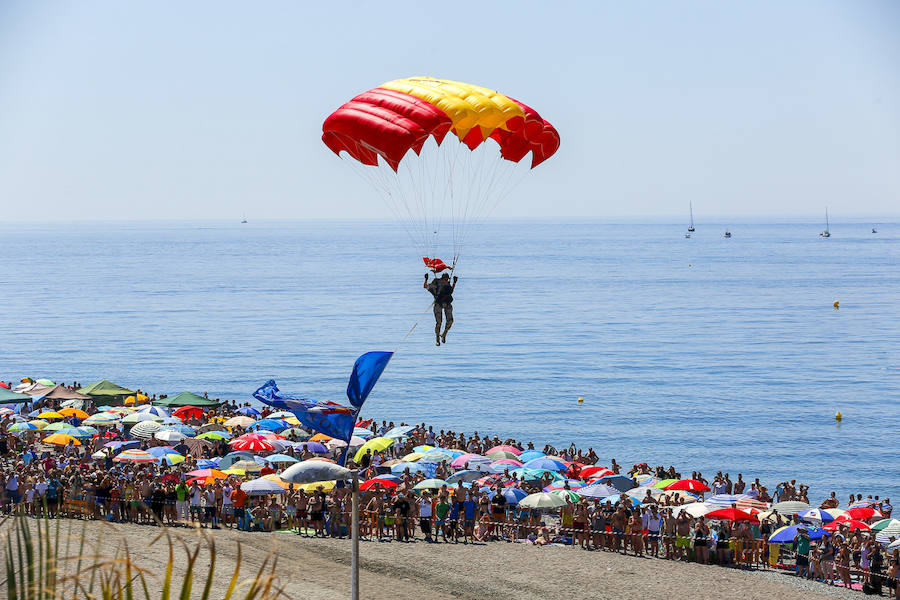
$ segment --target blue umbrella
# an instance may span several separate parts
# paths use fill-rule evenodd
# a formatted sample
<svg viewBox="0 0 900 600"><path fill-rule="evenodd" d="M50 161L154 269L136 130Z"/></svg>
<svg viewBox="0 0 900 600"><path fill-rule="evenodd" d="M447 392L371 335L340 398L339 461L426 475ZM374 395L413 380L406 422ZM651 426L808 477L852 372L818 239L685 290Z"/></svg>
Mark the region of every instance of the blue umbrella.
<svg viewBox="0 0 900 600"><path fill-rule="evenodd" d="M162 430L172 430L177 431L188 437L194 437L196 434L196 430L192 427L180 423L163 427Z"/></svg>
<svg viewBox="0 0 900 600"><path fill-rule="evenodd" d="M72 437L81 439L86 438L92 437L92 436L96 430L94 432L86 431L85 429L78 427L71 427L60 430L59 433L71 436Z"/></svg>
<svg viewBox="0 0 900 600"><path fill-rule="evenodd" d="M115 441L104 444L104 447L110 448L114 450L125 449L140 446L140 440L129 440L127 441Z"/></svg>
<svg viewBox="0 0 900 600"><path fill-rule="evenodd" d="M391 467L392 474L403 474L408 468L411 473L420 472L424 472L426 471L425 467L417 463L405 462L401 462Z"/></svg>
<svg viewBox="0 0 900 600"><path fill-rule="evenodd" d="M385 433L382 437L386 437L392 439L399 439L407 436L411 432L417 428L414 426L397 426Z"/></svg>
<svg viewBox="0 0 900 600"><path fill-rule="evenodd" d="M275 454L264 458L266 461L274 463L294 463L298 462L298 459L284 454Z"/></svg>
<svg viewBox="0 0 900 600"><path fill-rule="evenodd" d="M390 480L397 483L401 483L403 481L402 478L392 474L383 474L375 477L374 479Z"/></svg>
<svg viewBox="0 0 900 600"><path fill-rule="evenodd" d="M597 480L596 482L611 486L622 492L624 492L637 487L632 479L623 475L608 475Z"/></svg>
<svg viewBox="0 0 900 600"><path fill-rule="evenodd" d="M270 431L278 431L285 429L289 426L285 421L278 419L262 419L252 424L248 429L253 430L264 429Z"/></svg>
<svg viewBox="0 0 900 600"><path fill-rule="evenodd" d="M208 459L197 459L197 469L217 468L219 467L218 462L214 460Z"/></svg>
<svg viewBox="0 0 900 600"><path fill-rule="evenodd" d="M220 469L228 469L235 463L241 460L253 460L253 455L247 452L236 451L238 452L231 452L219 460L218 467Z"/></svg>
<svg viewBox="0 0 900 600"><path fill-rule="evenodd" d="M823 524L835 520L834 516L824 510L818 509L809 509L799 512L798 516L801 520L809 522L812 521L818 521Z"/></svg>
<svg viewBox="0 0 900 600"><path fill-rule="evenodd" d="M518 488L504 488L501 493L509 505L517 505L520 500L528 495L528 493ZM493 499L497 492L492 490L487 493L488 499Z"/></svg>
<svg viewBox="0 0 900 600"><path fill-rule="evenodd" d="M538 458L546 457L545 453L534 450L527 450L517 457L519 461L524 463L530 460Z"/></svg>
<svg viewBox="0 0 900 600"><path fill-rule="evenodd" d="M643 503L637 499L631 497L626 495L619 494L615 494L607 497L601 501L605 502L608 501L614 505L620 503L624 497L631 501L632 506L639 506ZM583 489L586 488L582 488L575 491L577 494L581 495Z"/></svg>
<svg viewBox="0 0 900 600"><path fill-rule="evenodd" d="M455 473L444 480L449 484L455 484L459 481L468 482L474 481L483 477L488 473L476 470L463 470Z"/></svg>
<svg viewBox="0 0 900 600"><path fill-rule="evenodd" d="M799 524L781 528L775 531L769 538L769 543L782 544L793 543L798 533L798 528L806 528L811 540L817 540L829 534L827 531L810 525Z"/></svg>
<svg viewBox="0 0 900 600"><path fill-rule="evenodd" d="M236 412L245 416L258 417L262 414L257 410L251 407L242 407L238 409L237 408Z"/></svg>
<svg viewBox="0 0 900 600"><path fill-rule="evenodd" d="M168 454L180 454L169 447L161 446L157 446L147 449L146 451L157 458L161 458Z"/></svg>
<svg viewBox="0 0 900 600"><path fill-rule="evenodd" d="M305 449L313 453L328 453L328 450L326 446L318 442L302 442L297 445L297 447Z"/></svg>
<svg viewBox="0 0 900 600"><path fill-rule="evenodd" d="M283 494L287 491L279 484L273 481L260 478L241 483L241 489L249 495Z"/></svg>
<svg viewBox="0 0 900 600"><path fill-rule="evenodd" d="M750 496L742 494L738 495L722 494L718 494L712 496L705 501L706 504L711 505L717 508L721 507L724 508L728 508L737 503L738 500L750 498Z"/></svg>
<svg viewBox="0 0 900 600"><path fill-rule="evenodd" d="M541 469L555 471L564 471L568 468L564 464L556 460L545 457L539 457L523 462L523 467L533 469Z"/></svg>

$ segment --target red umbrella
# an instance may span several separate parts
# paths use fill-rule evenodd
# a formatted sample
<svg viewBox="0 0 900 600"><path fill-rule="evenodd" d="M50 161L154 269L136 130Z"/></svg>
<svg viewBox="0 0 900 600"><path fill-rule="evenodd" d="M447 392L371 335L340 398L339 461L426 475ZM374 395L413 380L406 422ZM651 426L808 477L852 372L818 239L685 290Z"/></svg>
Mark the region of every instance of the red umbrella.
<svg viewBox="0 0 900 600"><path fill-rule="evenodd" d="M250 439L241 437L228 443L236 450L242 450L250 452L270 452L274 450L274 446L269 442L264 439Z"/></svg>
<svg viewBox="0 0 900 600"><path fill-rule="evenodd" d="M847 510L841 516L850 519L864 520L884 516L879 511L871 507L855 507Z"/></svg>
<svg viewBox="0 0 900 600"><path fill-rule="evenodd" d="M693 492L706 492L710 491L710 488L700 481L689 479L682 479L671 484L665 487L665 490L681 490Z"/></svg>
<svg viewBox="0 0 900 600"><path fill-rule="evenodd" d="M583 479L594 478L599 478L608 475L614 474L614 472L606 467L598 466L592 466L584 468L580 471L580 475Z"/></svg>
<svg viewBox="0 0 900 600"><path fill-rule="evenodd" d="M522 451L512 446L508 445L498 445L487 450L486 455L496 451L504 451L512 453L518 456L518 455L522 454Z"/></svg>
<svg viewBox="0 0 900 600"><path fill-rule="evenodd" d="M835 531L843 526L847 526L851 531L860 530L871 530L870 526L860 521L851 519L843 520L839 517L830 523L827 524L822 528L829 531Z"/></svg>
<svg viewBox="0 0 900 600"><path fill-rule="evenodd" d="M757 521L756 517L749 513L733 508L721 508L705 514L705 518L709 520L726 520L738 522L742 521L755 522Z"/></svg>
<svg viewBox="0 0 900 600"><path fill-rule="evenodd" d="M360 484L359 489L364 491L369 489L372 487L379 487L387 489L391 488L395 488L399 486L398 483L391 480L381 479L377 478L370 479Z"/></svg>
<svg viewBox="0 0 900 600"><path fill-rule="evenodd" d="M200 419L202 416L202 409L190 405L184 406L172 411L171 415L184 421L188 419L195 418Z"/></svg>
<svg viewBox="0 0 900 600"><path fill-rule="evenodd" d="M231 443L235 441L243 439L248 440L265 440L267 439L264 434L253 432L249 432L235 438Z"/></svg>
<svg viewBox="0 0 900 600"><path fill-rule="evenodd" d="M221 479L225 479L229 475L217 469L200 469L188 472L187 475L197 478L202 478L211 477Z"/></svg>

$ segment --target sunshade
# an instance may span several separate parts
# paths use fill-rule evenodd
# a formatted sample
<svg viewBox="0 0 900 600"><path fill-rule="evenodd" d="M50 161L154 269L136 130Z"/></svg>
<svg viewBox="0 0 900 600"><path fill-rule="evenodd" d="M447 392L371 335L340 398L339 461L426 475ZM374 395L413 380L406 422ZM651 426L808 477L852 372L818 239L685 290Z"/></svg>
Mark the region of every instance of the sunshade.
<svg viewBox="0 0 900 600"><path fill-rule="evenodd" d="M258 410L252 407L246 406L245 407L241 407L236 410L237 413L247 416L259 417L261 414Z"/></svg>
<svg viewBox="0 0 900 600"><path fill-rule="evenodd" d="M774 511L782 515L792 515L811 508L809 504L797 501L787 501L774 504L771 508Z"/></svg>
<svg viewBox="0 0 900 600"><path fill-rule="evenodd" d="M6 388L0 388L0 403L5 404L17 404L29 402L33 399L28 395L14 392Z"/></svg>
<svg viewBox="0 0 900 600"><path fill-rule="evenodd" d="M399 485L395 480L373 478L360 484L359 490L366 491L372 488L390 489L398 487Z"/></svg>
<svg viewBox="0 0 900 600"><path fill-rule="evenodd" d="M174 396L160 399L154 401L154 405L169 408L191 406L204 408L217 406L221 403L190 392L183 392Z"/></svg>
<svg viewBox="0 0 900 600"><path fill-rule="evenodd" d="M757 519L749 513L733 508L729 507L727 508L719 508L706 513L705 518L712 520L722 520L738 522L746 521L747 522L755 522Z"/></svg>
<svg viewBox="0 0 900 600"><path fill-rule="evenodd" d="M251 425L255 422L255 419L245 416L235 416L225 421L224 425L228 427L243 427L245 428Z"/></svg>
<svg viewBox="0 0 900 600"><path fill-rule="evenodd" d="M828 535L828 532L820 528L815 527L811 525L801 524L782 527L778 529L769 537L768 542L775 544L786 544L793 543L798 534L799 529L806 529L811 540L817 540Z"/></svg>
<svg viewBox="0 0 900 600"><path fill-rule="evenodd" d="M433 449L425 452L423 456L419 460L422 462L434 463L449 462L453 461L455 457L451 454L441 449Z"/></svg>
<svg viewBox="0 0 900 600"><path fill-rule="evenodd" d="M516 505L524 498L528 496L527 492L518 488L503 488L500 493L506 500L508 505ZM487 497L492 500L497 492L493 490L487 493Z"/></svg>
<svg viewBox="0 0 900 600"><path fill-rule="evenodd" d="M120 453L112 459L115 461L124 462L147 463L156 462L160 459L145 451L137 449L129 449Z"/></svg>
<svg viewBox="0 0 900 600"><path fill-rule="evenodd" d="M273 444L263 439L257 439L239 438L228 442L232 447L239 450L244 450L250 452L271 452L274 448Z"/></svg>
<svg viewBox="0 0 900 600"><path fill-rule="evenodd" d="M436 478L431 479L427 479L420 482L413 487L413 490L417 491L439 489L448 484L445 480Z"/></svg>
<svg viewBox="0 0 900 600"><path fill-rule="evenodd" d="M881 512L869 506L865 506L861 507L850 507L843 515L852 519L865 520L875 518L882 518L883 516Z"/></svg>
<svg viewBox="0 0 900 600"><path fill-rule="evenodd" d="M822 527L828 531L837 531L839 528L846 527L851 531L862 530L869 530L872 528L867 524L858 520L851 519L843 520L837 519Z"/></svg>
<svg viewBox="0 0 900 600"><path fill-rule="evenodd" d="M282 420L266 418L267 419L262 419L255 422L250 426L250 429L258 430L279 431L287 428L287 423Z"/></svg>
<svg viewBox="0 0 900 600"><path fill-rule="evenodd" d="M44 420L38 419L33 420L28 422L33 425L42 431L46 430L51 424ZM59 421L52 424L60 426L50 430L51 431L59 431L59 430L71 427L71 424L64 421Z"/></svg>
<svg viewBox="0 0 900 600"><path fill-rule="evenodd" d="M676 490L664 491L654 487L653 489L660 492L659 496L656 498L659 500L679 500L687 503L697 501L697 496L689 492L682 490ZM642 487L637 489L643 489Z"/></svg>
<svg viewBox="0 0 900 600"><path fill-rule="evenodd" d="M258 478L241 484L241 489L249 495L258 495L281 494L285 493L285 488L281 485L273 481L262 478Z"/></svg>
<svg viewBox="0 0 900 600"><path fill-rule="evenodd" d="M530 494L519 501L518 507L539 509L546 508L555 508L567 505L567 501L563 498L554 494L543 492Z"/></svg>
<svg viewBox="0 0 900 600"><path fill-rule="evenodd" d="M749 498L749 496L742 494L738 495L724 494L718 494L710 497L704 501L709 505L718 508L726 508L737 504L738 501L742 499Z"/></svg>
<svg viewBox="0 0 900 600"><path fill-rule="evenodd" d="M544 453L536 450L527 450L522 452L519 456L519 460L523 463L533 459L548 456Z"/></svg>
<svg viewBox="0 0 900 600"><path fill-rule="evenodd" d="M118 416L112 413L102 412L90 416L84 420L84 424L90 424L95 426L112 425L117 423L121 420Z"/></svg>
<svg viewBox="0 0 900 600"><path fill-rule="evenodd" d="M231 465L231 468L236 469L240 469L244 471L251 472L256 472L261 471L263 467L254 461L248 460L239 460Z"/></svg>
<svg viewBox="0 0 900 600"><path fill-rule="evenodd" d="M414 426L397 426L388 431L384 433L382 437L398 440L406 436L417 428Z"/></svg>
<svg viewBox="0 0 900 600"><path fill-rule="evenodd" d="M477 470L463 470L455 473L446 478L447 484L455 484L459 481L468 482L472 482L485 476L485 472Z"/></svg>
<svg viewBox="0 0 900 600"><path fill-rule="evenodd" d="M145 421L136 424L130 429L129 433L134 437L145 439L151 439L162 427L159 423L152 421Z"/></svg>
<svg viewBox="0 0 900 600"><path fill-rule="evenodd" d="M698 518L705 515L713 510L713 508L701 502L695 502L673 507L672 507L674 516L683 511L695 518Z"/></svg>
<svg viewBox="0 0 900 600"><path fill-rule="evenodd" d="M161 422L162 418L151 413L143 412L133 412L124 417L121 422L125 425L129 425L144 422Z"/></svg>
<svg viewBox="0 0 900 600"><path fill-rule="evenodd" d="M20 421L8 427L8 431L13 431L11 432L19 431L38 430L37 426L33 424L28 422Z"/></svg>
<svg viewBox="0 0 900 600"><path fill-rule="evenodd" d="M61 385L57 385L48 390L44 395L43 393L45 399L50 399L63 401L76 400L86 400L90 399L90 396L76 392Z"/></svg>
<svg viewBox="0 0 900 600"><path fill-rule="evenodd" d="M49 379L44 378L42 379L36 379L35 383L46 386L54 386L55 384L56 383Z"/></svg>
<svg viewBox="0 0 900 600"><path fill-rule="evenodd" d="M575 503L579 502L582 498L576 491L570 490L561 489L547 492L561 497L564 499L568 499L570 502Z"/></svg>
<svg viewBox="0 0 900 600"><path fill-rule="evenodd" d="M542 469L560 472L560 471L564 471L568 468L563 463L547 457L543 457L539 458L536 458L523 463L523 467L534 469Z"/></svg>
<svg viewBox="0 0 900 600"><path fill-rule="evenodd" d="M622 492L624 492L637 487L631 478L621 475L607 475L593 481L596 483L600 483L611 486Z"/></svg>
<svg viewBox="0 0 900 600"><path fill-rule="evenodd" d="M113 383L107 380L101 380L79 389L77 393L93 396L105 396L110 397L133 395L133 391Z"/></svg>
<svg viewBox="0 0 900 600"><path fill-rule="evenodd" d="M494 447L493 447L485 452L486 455L490 455L496 452L503 452L510 453L516 456L522 455L522 451L512 446L508 445L499 445Z"/></svg>
<svg viewBox="0 0 900 600"><path fill-rule="evenodd" d="M332 450L344 447L348 445L348 444L342 440L336 439L331 439L325 443L326 449ZM357 448L361 446L365 443L365 440L357 436L352 436L350 440L349 445L352 448Z"/></svg>
<svg viewBox="0 0 900 600"><path fill-rule="evenodd" d="M159 440L167 442L178 442L188 437L179 431L167 429L155 432L154 437Z"/></svg>
<svg viewBox="0 0 900 600"><path fill-rule="evenodd" d="M895 532L900 535L900 520L893 518L886 518L876 522L871 525L871 530L881 532Z"/></svg>
<svg viewBox="0 0 900 600"><path fill-rule="evenodd" d="M663 489L668 490L681 490L693 492L705 492L709 491L709 487L701 481L690 479L682 479L668 485Z"/></svg>
<svg viewBox="0 0 900 600"><path fill-rule="evenodd" d="M654 484L653 487L664 490L670 485L678 481L677 479L662 479Z"/></svg>
<svg viewBox="0 0 900 600"><path fill-rule="evenodd" d="M580 496L587 498L591 498L602 499L619 493L619 490L611 486L600 483L595 483L578 489Z"/></svg>
<svg viewBox="0 0 900 600"><path fill-rule="evenodd" d="M57 412L67 417L74 417L81 420L87 419L90 416L84 411L79 409L73 408L63 408Z"/></svg>
<svg viewBox="0 0 900 600"><path fill-rule="evenodd" d="M297 458L282 454L275 454L269 456L265 458L266 461L274 463L294 463L299 462Z"/></svg>
<svg viewBox="0 0 900 600"><path fill-rule="evenodd" d="M81 442L74 437L61 433L55 433L41 440L45 443L56 445L64 446L70 443L76 446L80 446Z"/></svg>
<svg viewBox="0 0 900 600"><path fill-rule="evenodd" d="M262 478L276 483L283 488L287 490L291 488L293 484L284 481L278 474L274 473L266 474Z"/></svg>
<svg viewBox="0 0 900 600"><path fill-rule="evenodd" d="M91 438L98 431L91 427L74 427L70 426L66 428L59 430L59 434L67 435L79 439Z"/></svg>
<svg viewBox="0 0 900 600"><path fill-rule="evenodd" d="M157 406L148 405L139 409L136 413L137 414L145 413L157 416L164 419L170 416L169 412L164 408Z"/></svg>
<svg viewBox="0 0 900 600"><path fill-rule="evenodd" d="M419 472L424 473L428 473L428 467L421 463L399 462L390 466L392 474L402 474L408 470L411 473Z"/></svg>
<svg viewBox="0 0 900 600"><path fill-rule="evenodd" d="M229 440L231 435L226 432L218 431L207 431L196 436L197 439L203 439L218 440L222 439Z"/></svg>
<svg viewBox="0 0 900 600"><path fill-rule="evenodd" d="M294 464L289 467L281 474L281 478L285 481L293 483L299 483L303 484L320 481L337 480L350 480L352 472L348 469L328 462L307 460Z"/></svg>
<svg viewBox="0 0 900 600"><path fill-rule="evenodd" d="M200 419L202 416L202 408L191 405L187 405L176 408L172 410L171 415L183 420L195 418Z"/></svg>
<svg viewBox="0 0 900 600"><path fill-rule="evenodd" d="M186 475L193 477L224 479L227 478L227 474L220 470L214 469L199 469L186 473Z"/></svg>
<svg viewBox="0 0 900 600"><path fill-rule="evenodd" d="M336 487L336 481L330 480L332 481L318 481L305 484L299 484L295 486L298 489L310 494L314 493L320 489L325 492L330 491Z"/></svg>
<svg viewBox="0 0 900 600"><path fill-rule="evenodd" d="M367 441L367 442L360 447L354 456L354 462L359 463L363 456L371 449L373 453L382 451L394 444L394 440L383 437L378 437Z"/></svg>
<svg viewBox="0 0 900 600"><path fill-rule="evenodd" d="M59 413L54 411L45 411L36 416L40 419L48 420L49 419L61 419L65 418L65 415Z"/></svg>
<svg viewBox="0 0 900 600"><path fill-rule="evenodd" d="M798 513L798 517L803 521L815 524L829 523L835 519L835 517L821 509L808 509Z"/></svg>

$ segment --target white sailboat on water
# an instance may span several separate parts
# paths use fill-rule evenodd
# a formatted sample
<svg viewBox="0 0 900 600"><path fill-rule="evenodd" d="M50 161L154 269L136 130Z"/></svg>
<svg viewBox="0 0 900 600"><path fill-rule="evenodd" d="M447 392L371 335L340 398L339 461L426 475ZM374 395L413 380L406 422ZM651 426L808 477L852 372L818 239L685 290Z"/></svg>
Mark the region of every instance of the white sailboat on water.
<svg viewBox="0 0 900 600"><path fill-rule="evenodd" d="M691 233L695 231L693 219L692 204L693 203L689 203L690 213L690 222L689 227L687 231Z"/></svg>
<svg viewBox="0 0 900 600"><path fill-rule="evenodd" d="M824 238L829 238L831 234L830 233L830 228L828 214L828 210L826 206L826 227L824 231L822 231L819 235Z"/></svg>

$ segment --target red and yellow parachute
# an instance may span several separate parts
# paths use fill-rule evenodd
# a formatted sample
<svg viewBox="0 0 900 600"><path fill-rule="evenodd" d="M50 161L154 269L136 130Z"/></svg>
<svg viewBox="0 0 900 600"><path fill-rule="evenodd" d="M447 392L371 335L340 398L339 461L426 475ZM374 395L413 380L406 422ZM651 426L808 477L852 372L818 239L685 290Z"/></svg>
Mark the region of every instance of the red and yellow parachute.
<svg viewBox="0 0 900 600"><path fill-rule="evenodd" d="M469 225L484 217L510 190L521 161L530 154L530 170L553 155L560 146L557 130L528 105L492 90L475 85L429 77L414 77L391 81L355 97L331 114L323 124L323 142L337 154L346 153L357 170L382 193L395 214L403 223L426 257L452 250L454 267ZM444 143L449 134L453 134L460 144Z"/></svg>

